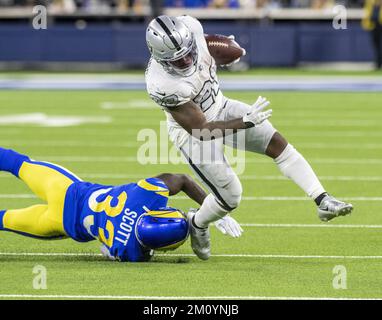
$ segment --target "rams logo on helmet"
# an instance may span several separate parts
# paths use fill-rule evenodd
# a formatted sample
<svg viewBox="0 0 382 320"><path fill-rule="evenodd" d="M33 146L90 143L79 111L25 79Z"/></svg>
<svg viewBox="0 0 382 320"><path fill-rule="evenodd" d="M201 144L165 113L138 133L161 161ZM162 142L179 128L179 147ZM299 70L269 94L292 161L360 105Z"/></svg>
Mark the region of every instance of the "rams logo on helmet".
<svg viewBox="0 0 382 320"><path fill-rule="evenodd" d="M173 250L177 248L187 240L189 233L189 224L186 215L180 210L173 208L165 208L155 211L149 211L141 216L138 220L135 231L137 238L141 245L147 248L166 251L167 250Z"/></svg>

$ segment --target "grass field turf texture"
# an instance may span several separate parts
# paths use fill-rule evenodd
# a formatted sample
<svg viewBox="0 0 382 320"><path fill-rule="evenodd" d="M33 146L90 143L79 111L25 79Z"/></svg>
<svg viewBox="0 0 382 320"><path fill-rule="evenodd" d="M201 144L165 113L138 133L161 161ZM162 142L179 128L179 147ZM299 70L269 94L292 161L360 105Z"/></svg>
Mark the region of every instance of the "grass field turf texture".
<svg viewBox="0 0 382 320"><path fill-rule="evenodd" d="M233 239L223 235L212 226L212 256L209 261L202 261L192 255L189 242L168 255L158 255L149 263L118 263L106 261L99 255L99 243L95 241L85 244L77 243L72 240L40 241L5 232L0 232L0 298L14 298L50 295L54 298L87 298L105 296L112 298L142 298L232 297L240 299L281 297L290 298L382 298L382 231L381 227L382 193L381 93L239 92L225 92L226 96L252 103L260 93L270 99L274 110L272 123L311 163L327 190L340 198L354 198L355 211L351 216L337 218L326 226L318 220L315 206L293 182L283 179L273 161L263 156L247 153L247 164L242 180L245 198L233 216L242 224L245 231L241 238ZM0 91L0 116L26 113L41 112L52 115L111 117L111 123L52 128L29 125L0 125L0 145L17 150L39 160L51 160L68 168L85 180L107 184L121 184L166 171L192 173L187 165L142 165L134 161L138 147L137 134L143 128L159 129L159 120L166 119L160 108L140 108L102 109L103 102L124 103L131 101L144 101L150 104L145 92L97 91ZM0 208L17 208L39 203L23 183L8 174L0 173ZM36 290L32 288L33 275L32 270L35 265L44 265L48 272L48 290ZM337 265L343 265L347 271L347 290L334 289L332 283L334 276L332 270ZM180 198L170 200L169 204L184 210L195 205L192 201ZM360 227L350 228L342 225L356 225Z"/></svg>

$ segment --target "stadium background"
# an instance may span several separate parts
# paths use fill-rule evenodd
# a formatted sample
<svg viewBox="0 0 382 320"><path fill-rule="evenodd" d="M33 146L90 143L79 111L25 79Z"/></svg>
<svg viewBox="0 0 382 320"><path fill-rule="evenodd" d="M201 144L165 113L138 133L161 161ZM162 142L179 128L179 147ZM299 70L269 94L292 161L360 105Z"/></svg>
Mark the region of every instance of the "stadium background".
<svg viewBox="0 0 382 320"><path fill-rule="evenodd" d="M270 160L257 155L246 155L246 171L240 176L244 189L243 203L234 215L246 231L241 239L228 239L212 227L212 258L204 263L193 256L188 243L176 251L157 255L151 264L122 264L105 261L99 254L98 243L79 244L69 240L44 242L6 233L0 233L0 299L37 298L173 299L190 298L284 299L361 298L382 298L381 225L380 221L382 176L381 112L382 90L381 71L375 70L373 48L369 32L361 27L364 1L257 1L253 0L233 1L118 1L84 0L40 1L0 0L0 145L26 153L33 158L52 161L67 167L85 180L108 184L120 184L165 171L191 173L186 165L155 163L148 165L140 164L136 155L142 142L137 138L142 129L152 129L159 135L159 122L164 120L163 112L150 101L145 91L144 68L149 57L145 42L145 27L151 18L161 12L171 15L189 14L201 20L207 33L233 34L248 52L239 64L219 72L223 90L227 96L251 103L261 94L271 99L274 112L272 122L308 159L328 189L340 198L350 200L356 207L354 215L325 224L319 222L313 205L296 186L282 177ZM15 208L39 203L27 188L8 174L0 173L0 208ZM48 8L47 29L36 30L31 26L34 18L33 6L42 4ZM37 264L47 268L47 290L33 289L33 269ZM347 29L333 29L333 18L338 14L335 5L344 5L347 9ZM338 266L346 268L347 283L335 283ZM180 196L171 203L185 210L194 204Z"/></svg>
<svg viewBox="0 0 382 320"><path fill-rule="evenodd" d="M201 19L207 33L234 33L249 53L243 62L250 67L261 66L294 66L306 63L361 62L373 61L373 52L369 34L361 28L360 20L364 14L360 6L362 1L344 1L337 3L333 1L256 1L252 0L214 1L167 1L153 0L164 5L164 8L154 10L171 15L189 14ZM46 30L38 32L32 28L30 20L34 15L30 7L22 8L0 8L2 17L0 33L0 61L11 63L18 62L24 67L26 63L38 65L56 62L89 62L109 64L109 68L143 67L147 63L148 53L143 35L146 23L153 14L146 0L131 1L132 9L128 5L128 1L68 1L45 1L52 4L47 6L49 14L48 26ZM332 21L340 12L333 7L340 4L346 6L347 29L333 29ZM22 3L45 3L42 1L18 1ZM19 47L22 43L24 50Z"/></svg>

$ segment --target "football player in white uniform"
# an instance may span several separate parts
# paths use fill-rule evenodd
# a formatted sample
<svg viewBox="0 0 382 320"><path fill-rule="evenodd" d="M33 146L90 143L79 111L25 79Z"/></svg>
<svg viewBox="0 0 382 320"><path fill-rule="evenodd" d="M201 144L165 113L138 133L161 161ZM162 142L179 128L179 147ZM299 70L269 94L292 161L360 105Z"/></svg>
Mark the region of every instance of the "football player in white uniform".
<svg viewBox="0 0 382 320"><path fill-rule="evenodd" d="M271 116L272 110L264 110L270 103L260 96L252 106L226 97L221 93L216 73L217 66L208 49L203 28L199 21L189 16L170 17L161 15L151 21L146 32L146 41L152 55L146 71L146 82L149 96L166 111L170 139L183 154L196 175L210 192L198 211L189 215L191 228L191 246L200 259L209 259L210 253L209 224L217 221L239 206L242 194L242 187L239 179L225 158L222 144L266 155L272 158L283 174L295 182L317 205L319 218L323 221L328 221L335 217L348 214L353 210L353 205L337 200L326 192L311 167L301 154L278 132L267 119ZM214 161L203 161L205 151L214 156ZM244 132L244 144L238 141L238 131ZM209 137L204 134L206 132L214 132Z"/></svg>

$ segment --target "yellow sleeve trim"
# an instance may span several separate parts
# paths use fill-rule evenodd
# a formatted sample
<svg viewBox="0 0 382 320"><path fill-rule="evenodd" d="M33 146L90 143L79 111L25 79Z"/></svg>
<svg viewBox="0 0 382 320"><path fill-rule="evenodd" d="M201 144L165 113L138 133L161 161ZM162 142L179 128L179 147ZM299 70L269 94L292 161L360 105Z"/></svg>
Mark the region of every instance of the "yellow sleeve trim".
<svg viewBox="0 0 382 320"><path fill-rule="evenodd" d="M154 185L148 182L144 179L138 181L137 185L142 188L149 191L152 191L162 196L167 197L169 196L169 190L166 188Z"/></svg>

